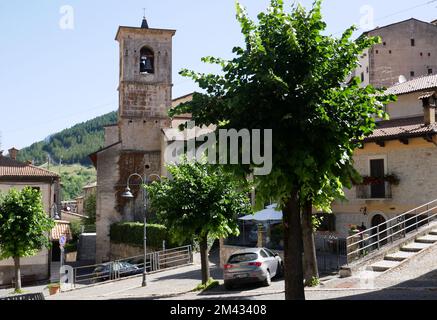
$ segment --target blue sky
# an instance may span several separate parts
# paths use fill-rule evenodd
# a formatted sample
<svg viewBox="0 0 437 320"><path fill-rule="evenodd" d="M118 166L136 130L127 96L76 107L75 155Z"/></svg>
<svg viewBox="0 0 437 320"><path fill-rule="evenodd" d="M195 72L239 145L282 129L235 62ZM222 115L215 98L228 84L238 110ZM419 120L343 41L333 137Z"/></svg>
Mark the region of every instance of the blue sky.
<svg viewBox="0 0 437 320"><path fill-rule="evenodd" d="M140 26L142 15L142 8L146 8L150 27L177 29L174 41L173 81L174 85L173 98L197 90L193 82L177 75L181 68L187 68L199 71L210 71L210 67L201 63L199 58L209 55L227 58L231 57L231 48L242 43L239 26L235 19L235 0L162 0L158 1L142 0L40 0L34 1L16 0L12 1L0 1L0 25L1 39L0 62L0 149L8 149L13 146L22 148L45 138L49 135L78 123L117 109L118 105L118 45L114 38L119 25ZM437 1L417 0L366 0L324 0L324 18L328 25L328 33L337 35L352 24L358 24L363 15L359 10L365 5L374 9L375 26L380 26L413 17L426 21L437 19ZM270 0L241 0L252 16L265 9ZM60 28L60 22L66 15L59 10L66 5L73 7L74 29L65 29ZM313 1L299 1L308 7ZM285 1L289 4L294 1Z"/></svg>

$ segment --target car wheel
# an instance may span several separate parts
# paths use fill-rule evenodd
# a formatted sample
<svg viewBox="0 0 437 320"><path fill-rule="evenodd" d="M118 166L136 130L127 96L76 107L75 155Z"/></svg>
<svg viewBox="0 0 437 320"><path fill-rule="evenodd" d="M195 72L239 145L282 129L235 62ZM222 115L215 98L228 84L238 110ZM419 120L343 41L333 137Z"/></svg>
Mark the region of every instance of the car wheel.
<svg viewBox="0 0 437 320"><path fill-rule="evenodd" d="M267 273L266 278L263 283L265 287L266 286L270 286L271 284L271 275L269 270L267 270Z"/></svg>
<svg viewBox="0 0 437 320"><path fill-rule="evenodd" d="M233 286L232 284L228 282L224 282L224 286L226 290L230 290L234 287Z"/></svg>

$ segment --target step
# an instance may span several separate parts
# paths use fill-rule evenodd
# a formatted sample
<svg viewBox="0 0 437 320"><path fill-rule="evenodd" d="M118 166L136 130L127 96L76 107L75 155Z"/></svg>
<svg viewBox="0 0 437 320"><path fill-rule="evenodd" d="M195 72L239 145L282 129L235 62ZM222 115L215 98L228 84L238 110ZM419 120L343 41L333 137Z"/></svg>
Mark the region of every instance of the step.
<svg viewBox="0 0 437 320"><path fill-rule="evenodd" d="M417 239L415 241L419 243L429 243L431 244L437 242L437 235L429 235L431 234L424 236Z"/></svg>
<svg viewBox="0 0 437 320"><path fill-rule="evenodd" d="M401 263L398 261L394 261L382 260L380 261L375 263L371 265L369 269L373 271L379 272L383 272L394 267L398 266Z"/></svg>
<svg viewBox="0 0 437 320"><path fill-rule="evenodd" d="M418 252L431 246L431 244L427 243L420 243L414 242L402 247L401 250L401 251L414 252Z"/></svg>
<svg viewBox="0 0 437 320"><path fill-rule="evenodd" d="M435 229L431 231L430 230L429 235L437 235L437 229Z"/></svg>
<svg viewBox="0 0 437 320"><path fill-rule="evenodd" d="M398 252L385 256L384 260L395 261L402 261L411 257L415 255L415 252L402 251L398 251Z"/></svg>

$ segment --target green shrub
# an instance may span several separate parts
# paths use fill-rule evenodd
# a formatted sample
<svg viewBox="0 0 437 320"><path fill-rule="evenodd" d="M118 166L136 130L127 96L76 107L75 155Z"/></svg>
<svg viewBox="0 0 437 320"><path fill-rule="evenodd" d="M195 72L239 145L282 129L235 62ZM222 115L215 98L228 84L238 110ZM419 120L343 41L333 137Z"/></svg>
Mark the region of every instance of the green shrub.
<svg viewBox="0 0 437 320"><path fill-rule="evenodd" d="M77 252L77 242L70 242L72 243L67 243L64 248L64 249L66 253Z"/></svg>
<svg viewBox="0 0 437 320"><path fill-rule="evenodd" d="M124 222L122 223L118 223L111 225L110 232L110 236L111 242L118 244L124 244L141 247L143 246L144 236L144 224L136 222ZM169 242L169 235L165 226L157 224L147 224L147 246L155 248L162 248L162 244L165 239L167 247L173 246L173 243Z"/></svg>

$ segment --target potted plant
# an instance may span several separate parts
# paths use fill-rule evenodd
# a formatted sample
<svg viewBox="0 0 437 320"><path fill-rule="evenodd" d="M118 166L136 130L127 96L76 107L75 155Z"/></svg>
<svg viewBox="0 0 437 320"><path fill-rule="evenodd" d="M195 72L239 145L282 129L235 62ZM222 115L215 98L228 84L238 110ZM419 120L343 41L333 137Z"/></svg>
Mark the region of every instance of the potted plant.
<svg viewBox="0 0 437 320"><path fill-rule="evenodd" d="M60 287L61 287L60 283L53 283L48 285L49 293L50 295L54 295L59 293L60 291Z"/></svg>
<svg viewBox="0 0 437 320"><path fill-rule="evenodd" d="M360 231L357 225L349 225L349 235L354 235L360 232Z"/></svg>

